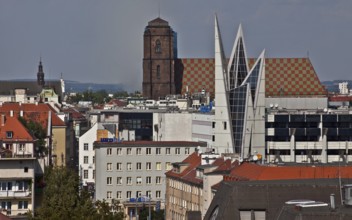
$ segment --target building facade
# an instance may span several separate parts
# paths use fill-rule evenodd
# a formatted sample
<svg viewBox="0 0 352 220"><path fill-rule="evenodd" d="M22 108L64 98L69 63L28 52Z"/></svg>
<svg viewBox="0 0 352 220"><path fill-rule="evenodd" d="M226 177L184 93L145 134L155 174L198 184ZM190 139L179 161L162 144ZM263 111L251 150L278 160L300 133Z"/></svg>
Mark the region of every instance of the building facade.
<svg viewBox="0 0 352 220"><path fill-rule="evenodd" d="M122 203L125 209L125 213L128 214L135 209L136 204L133 199L143 196L150 197L154 202L159 201L163 209L165 202L165 172L172 169L172 163L181 161L198 149L198 146L205 146L205 144L195 142L173 141L168 142L162 141L155 142L153 141L125 141L123 142L115 142L111 143L95 142L94 146L95 150L96 166L96 177L95 181L96 187L96 199L100 201L104 199L110 203L113 199L118 200Z"/></svg>

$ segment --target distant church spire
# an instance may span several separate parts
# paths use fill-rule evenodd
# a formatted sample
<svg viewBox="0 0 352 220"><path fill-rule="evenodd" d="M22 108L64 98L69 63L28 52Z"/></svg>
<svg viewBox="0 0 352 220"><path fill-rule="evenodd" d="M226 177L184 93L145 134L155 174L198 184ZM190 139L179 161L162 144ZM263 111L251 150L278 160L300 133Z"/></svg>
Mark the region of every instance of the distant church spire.
<svg viewBox="0 0 352 220"><path fill-rule="evenodd" d="M40 61L39 63L37 77L37 81L38 85L44 86L45 82L44 79L44 75L42 61L40 56Z"/></svg>

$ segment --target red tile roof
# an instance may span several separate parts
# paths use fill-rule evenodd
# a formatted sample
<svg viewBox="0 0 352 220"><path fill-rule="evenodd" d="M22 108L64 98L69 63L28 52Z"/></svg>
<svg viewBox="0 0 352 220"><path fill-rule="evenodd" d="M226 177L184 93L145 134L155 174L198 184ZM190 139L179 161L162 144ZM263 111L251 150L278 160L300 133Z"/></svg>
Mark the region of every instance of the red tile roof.
<svg viewBox="0 0 352 220"><path fill-rule="evenodd" d="M28 131L16 117L11 117L3 115L4 116L0 116L0 140L4 141L5 142L18 142L25 141L27 142L34 141L34 139ZM7 136L7 132L12 132L12 138L8 138Z"/></svg>
<svg viewBox="0 0 352 220"><path fill-rule="evenodd" d="M230 181L253 180L276 180L299 179L313 179L336 178L352 178L352 166L302 166L266 166L250 163L242 163L242 164L233 168L230 174L224 177L224 181Z"/></svg>
<svg viewBox="0 0 352 220"><path fill-rule="evenodd" d="M48 119L49 111L53 113L51 113L52 126L65 126L65 122L60 119L56 114L55 110L48 104L40 103L36 104L32 104L8 103L3 103L0 107L0 113L7 114L5 115L10 115L10 111L14 111L13 112L14 115L19 116L21 111L23 111L23 117L28 120L29 119L33 120L37 122L42 123L41 124L43 128L47 128Z"/></svg>
<svg viewBox="0 0 352 220"><path fill-rule="evenodd" d="M327 96L327 92L321 83L309 59L310 58L265 58L265 70L266 84L265 88L266 97L291 96ZM214 59L210 58L201 58L197 59L191 58L177 59L176 65L176 69L182 76L182 84L181 93L185 95L187 87L190 93L200 92L203 88L213 96L215 95L214 70ZM256 59L249 59L249 66L253 65Z"/></svg>
<svg viewBox="0 0 352 220"><path fill-rule="evenodd" d="M66 109L62 109L62 111L66 113L70 113L70 117L71 116L73 120L78 121L82 120L86 120L85 116L76 109L74 108L68 108Z"/></svg>
<svg viewBox="0 0 352 220"><path fill-rule="evenodd" d="M329 101L344 102L352 101L352 96L331 96L330 98L329 96Z"/></svg>

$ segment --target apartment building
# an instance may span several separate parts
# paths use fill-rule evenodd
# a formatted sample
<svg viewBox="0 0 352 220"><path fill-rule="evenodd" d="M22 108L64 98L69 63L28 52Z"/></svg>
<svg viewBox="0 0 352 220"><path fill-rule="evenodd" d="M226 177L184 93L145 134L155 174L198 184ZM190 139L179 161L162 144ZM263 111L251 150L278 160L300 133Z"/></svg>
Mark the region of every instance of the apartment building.
<svg viewBox="0 0 352 220"><path fill-rule="evenodd" d="M214 185L222 181L223 175L229 173L233 165L230 158L227 159L217 154L210 152L207 153L195 152L181 162L173 163L173 169L166 173L166 219L190 219L195 218L199 219L203 218L209 206L214 195L211 188Z"/></svg>
<svg viewBox="0 0 352 220"><path fill-rule="evenodd" d="M36 157L35 147L36 145L36 140L29 134L27 130L16 117L12 116L1 115L0 121L0 212L5 215L9 216L13 218L24 215L29 211L34 209L35 201L35 175L43 175L44 167L44 160Z"/></svg>
<svg viewBox="0 0 352 220"><path fill-rule="evenodd" d="M95 181L96 187L96 199L101 200L106 199L109 203L113 199L119 200L123 206L126 214L130 214L131 210L135 210L136 204L135 199L139 197L144 196L151 198L153 204L158 201L164 208L166 187L165 182L165 172L172 169L172 163L183 160L201 147L205 147L206 143L180 141L143 141L103 142L94 142L96 177Z"/></svg>

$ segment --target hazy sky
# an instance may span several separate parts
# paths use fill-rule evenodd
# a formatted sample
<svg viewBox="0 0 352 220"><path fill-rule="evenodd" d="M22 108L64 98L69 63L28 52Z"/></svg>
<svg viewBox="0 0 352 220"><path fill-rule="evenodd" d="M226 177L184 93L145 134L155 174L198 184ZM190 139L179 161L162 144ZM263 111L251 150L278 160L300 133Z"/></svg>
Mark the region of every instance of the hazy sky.
<svg viewBox="0 0 352 220"><path fill-rule="evenodd" d="M265 47L267 57L305 57L309 56L321 80L345 79L352 80L351 64L352 56L352 0L123 0L0 0L0 79L35 79L40 56L42 57L46 79L58 79L63 72L63 79L87 82L125 84L128 90L142 89L142 72L143 32L147 22L157 17L160 4L160 17L168 21L171 26L178 34L178 53L180 58L214 57L214 14L217 13L225 49L227 56L231 51L238 26L242 22L248 55L256 58Z"/></svg>

